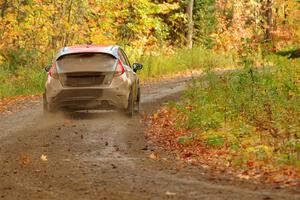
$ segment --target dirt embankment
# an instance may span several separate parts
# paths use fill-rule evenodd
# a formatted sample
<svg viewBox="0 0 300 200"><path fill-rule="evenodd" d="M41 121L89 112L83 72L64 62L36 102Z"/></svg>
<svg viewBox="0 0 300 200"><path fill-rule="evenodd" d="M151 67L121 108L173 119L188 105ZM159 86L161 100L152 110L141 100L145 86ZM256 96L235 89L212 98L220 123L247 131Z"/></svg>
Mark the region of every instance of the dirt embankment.
<svg viewBox="0 0 300 200"><path fill-rule="evenodd" d="M244 181L236 180L225 175L219 175L194 166L185 166L172 156L145 140L143 131L144 126L140 121L140 116L130 119L123 115L116 112L87 112L65 115L57 115L50 120L42 119L42 105L41 100L35 102L27 102L28 106L14 113L0 115L0 199L131 199L262 199L300 199L300 191L295 189L283 189L275 186L257 185ZM185 87L185 82L189 79L180 79L176 80L143 85L142 110L147 113L155 110L163 103L171 99L176 100Z"/></svg>

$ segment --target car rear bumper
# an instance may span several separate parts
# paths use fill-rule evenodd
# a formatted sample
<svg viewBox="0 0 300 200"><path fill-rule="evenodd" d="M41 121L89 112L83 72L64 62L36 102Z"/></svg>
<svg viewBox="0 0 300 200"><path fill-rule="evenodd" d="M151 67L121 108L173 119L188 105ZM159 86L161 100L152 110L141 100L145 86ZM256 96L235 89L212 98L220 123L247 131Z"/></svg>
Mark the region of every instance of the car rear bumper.
<svg viewBox="0 0 300 200"><path fill-rule="evenodd" d="M113 109L111 108L120 109L126 109L128 105L128 99L130 91L130 83L125 80L120 79L112 82L110 86L96 87L83 87L77 88L67 87L63 87L59 80L52 79L46 86L46 97L48 104L50 110L60 110L64 109L71 110L79 110L102 109Z"/></svg>

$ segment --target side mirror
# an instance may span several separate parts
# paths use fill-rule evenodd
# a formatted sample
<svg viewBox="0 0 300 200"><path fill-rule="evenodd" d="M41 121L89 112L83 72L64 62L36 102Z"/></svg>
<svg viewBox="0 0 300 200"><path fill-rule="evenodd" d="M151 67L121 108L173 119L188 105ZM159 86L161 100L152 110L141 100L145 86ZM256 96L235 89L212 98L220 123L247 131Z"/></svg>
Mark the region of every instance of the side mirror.
<svg viewBox="0 0 300 200"><path fill-rule="evenodd" d="M136 72L139 70L141 70L143 67L143 65L138 63L134 63L133 66L133 71Z"/></svg>
<svg viewBox="0 0 300 200"><path fill-rule="evenodd" d="M47 72L49 72L52 66L53 65L49 65L47 66L43 69Z"/></svg>

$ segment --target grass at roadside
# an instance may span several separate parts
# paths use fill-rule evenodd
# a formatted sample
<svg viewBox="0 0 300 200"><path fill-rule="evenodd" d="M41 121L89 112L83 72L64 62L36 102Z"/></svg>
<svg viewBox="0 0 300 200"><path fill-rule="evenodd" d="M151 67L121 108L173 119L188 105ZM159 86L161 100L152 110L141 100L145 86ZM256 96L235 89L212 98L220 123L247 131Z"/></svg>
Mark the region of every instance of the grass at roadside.
<svg viewBox="0 0 300 200"><path fill-rule="evenodd" d="M140 57L140 62L144 64L144 67L140 74L141 79L145 80L149 79L158 78L168 75L173 75L177 73L195 70L203 70L219 68L231 68L238 67L237 63L235 60L235 54L229 53L219 52L198 47L193 49L186 49L178 51L172 54L167 54L163 52L159 55L145 55Z"/></svg>
<svg viewBox="0 0 300 200"><path fill-rule="evenodd" d="M236 65L234 61L235 56L234 54L218 52L201 48L195 48L191 50L181 50L174 53L162 52L156 53L155 55L151 54L138 55L138 53L133 53L131 60L137 60L143 64L145 69L139 72L140 79L146 81L150 79L156 79L165 76L171 76L175 74L192 70L200 70L206 68L216 68L235 67ZM35 94L43 92L43 88L46 77L46 74L43 68L48 59L43 57L41 64L36 58L32 63L25 59L20 61L19 66L14 66L0 65L0 98L4 97ZM20 64L25 62L24 66Z"/></svg>
<svg viewBox="0 0 300 200"><path fill-rule="evenodd" d="M43 92L43 88L46 78L46 74L42 69L38 68L21 68L16 71L16 72L12 74L11 72L3 70L1 71L0 80L0 98L3 97L26 95L38 94Z"/></svg>
<svg viewBox="0 0 300 200"><path fill-rule="evenodd" d="M283 57L271 56L267 60L272 61L273 68L247 68L220 75L210 71L206 75L195 81L193 83L180 102L173 103L152 116L152 125L149 130L149 136L166 147L181 153L181 157L189 160L198 159L198 163L204 163L223 170L236 171L242 177L264 178L268 182L280 182L290 185L300 184L300 66L300 60L289 60Z"/></svg>

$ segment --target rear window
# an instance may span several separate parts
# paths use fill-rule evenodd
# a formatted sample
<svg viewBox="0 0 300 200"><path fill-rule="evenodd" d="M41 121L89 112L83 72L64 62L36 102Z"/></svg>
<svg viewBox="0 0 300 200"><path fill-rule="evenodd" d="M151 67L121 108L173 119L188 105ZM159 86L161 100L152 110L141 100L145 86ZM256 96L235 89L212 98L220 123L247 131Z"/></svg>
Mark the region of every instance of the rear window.
<svg viewBox="0 0 300 200"><path fill-rule="evenodd" d="M90 68L97 68L108 69L113 67L116 61L116 59L112 56L108 54L89 54L86 53L82 54L72 54L64 56L58 59L58 66L64 70L73 69L83 69L87 67Z"/></svg>

